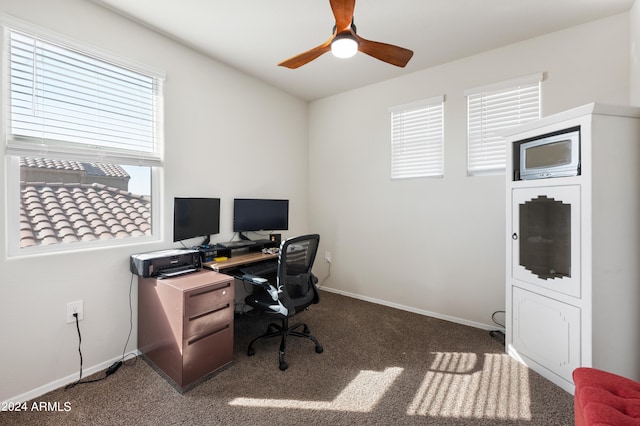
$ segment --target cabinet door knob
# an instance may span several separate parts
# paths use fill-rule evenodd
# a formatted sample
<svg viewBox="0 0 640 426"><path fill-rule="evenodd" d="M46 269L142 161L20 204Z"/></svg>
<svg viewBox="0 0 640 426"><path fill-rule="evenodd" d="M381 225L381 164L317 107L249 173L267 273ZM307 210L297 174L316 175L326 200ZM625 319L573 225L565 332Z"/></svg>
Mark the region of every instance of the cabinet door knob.
<svg viewBox="0 0 640 426"><path fill-rule="evenodd" d="M519 239L518 238L518 237L517 233L513 233L512 235L512 239L515 240Z"/></svg>

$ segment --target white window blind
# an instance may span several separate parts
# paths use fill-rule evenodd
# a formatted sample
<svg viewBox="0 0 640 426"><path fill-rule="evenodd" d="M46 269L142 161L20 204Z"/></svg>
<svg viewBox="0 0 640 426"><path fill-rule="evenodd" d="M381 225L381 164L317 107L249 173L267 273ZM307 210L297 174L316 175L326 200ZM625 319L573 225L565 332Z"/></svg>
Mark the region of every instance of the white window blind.
<svg viewBox="0 0 640 426"><path fill-rule="evenodd" d="M499 136L499 132L504 129L529 122L541 118L541 83L543 75L541 73L509 81L466 91L468 112L468 175L503 172L506 164L506 150L504 138Z"/></svg>
<svg viewBox="0 0 640 426"><path fill-rule="evenodd" d="M442 177L444 173L443 159L443 108L444 96L439 96L430 99L410 104L403 105L390 108L391 116L391 179L422 177Z"/></svg>
<svg viewBox="0 0 640 426"><path fill-rule="evenodd" d="M161 164L160 130L162 78L156 75L142 73L35 37L15 30L8 30L9 46L9 62L10 102L7 144L7 152L12 155L57 157L67 159L88 159L107 163L157 166Z"/></svg>

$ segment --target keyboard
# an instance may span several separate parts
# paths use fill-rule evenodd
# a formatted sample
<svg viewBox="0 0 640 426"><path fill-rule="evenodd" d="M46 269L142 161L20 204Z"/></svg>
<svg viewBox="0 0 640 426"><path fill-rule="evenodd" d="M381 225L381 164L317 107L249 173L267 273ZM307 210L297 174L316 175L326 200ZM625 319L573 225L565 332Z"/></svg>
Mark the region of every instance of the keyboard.
<svg viewBox="0 0 640 426"><path fill-rule="evenodd" d="M276 273L277 271L278 265L277 261L266 261L241 267L240 270L242 273L247 275L262 276L269 274Z"/></svg>
<svg viewBox="0 0 640 426"><path fill-rule="evenodd" d="M262 286L269 281L265 279L265 278L247 274L238 277L244 281L257 286Z"/></svg>

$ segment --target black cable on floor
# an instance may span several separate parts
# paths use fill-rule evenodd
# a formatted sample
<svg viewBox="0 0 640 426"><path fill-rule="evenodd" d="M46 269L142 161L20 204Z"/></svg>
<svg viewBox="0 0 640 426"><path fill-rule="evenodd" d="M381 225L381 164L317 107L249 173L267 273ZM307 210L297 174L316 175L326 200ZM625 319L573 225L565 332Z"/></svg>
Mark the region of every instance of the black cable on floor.
<svg viewBox="0 0 640 426"><path fill-rule="evenodd" d="M129 320L130 324L130 329L126 340L123 348L122 357L120 362L124 364L126 355L125 356L127 346L131 336L133 328L133 318L132 295L132 291L134 276L133 272L131 275L129 293L129 300L130 316ZM136 364L138 356L134 353L133 354L134 358L132 363L125 365L132 366Z"/></svg>
<svg viewBox="0 0 640 426"><path fill-rule="evenodd" d="M489 333L492 337L503 345L505 345L505 335L504 331L500 330L491 330ZM496 320L495 316L499 313L505 313L505 311L495 311L492 315L492 319L494 323L504 328L504 324L501 323Z"/></svg>
<svg viewBox="0 0 640 426"><path fill-rule="evenodd" d="M79 320L78 315L79 314L75 313L73 315L75 319L78 335L79 342L78 345L78 349L80 361L80 369L79 378L77 381L66 386L64 390L69 389L79 384L82 378L83 366L83 359L81 349L81 342L82 342L80 329L79 326Z"/></svg>
<svg viewBox="0 0 640 426"><path fill-rule="evenodd" d="M82 381L83 369L83 358L81 349L81 345L82 341L81 334L79 326L79 318L77 313L74 313L73 315L76 321L76 325L78 334L78 349L80 361L80 371L78 380L65 386L65 390L71 389L77 385L97 382L105 379L116 371L122 365L122 361L118 361L111 365L107 370L105 376L97 379L88 380Z"/></svg>

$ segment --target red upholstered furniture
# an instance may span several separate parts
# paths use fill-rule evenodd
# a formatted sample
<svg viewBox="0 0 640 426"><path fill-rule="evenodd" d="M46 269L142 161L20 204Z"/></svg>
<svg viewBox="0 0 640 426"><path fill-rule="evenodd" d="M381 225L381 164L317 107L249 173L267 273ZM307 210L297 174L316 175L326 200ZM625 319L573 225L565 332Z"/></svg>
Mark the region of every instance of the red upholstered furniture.
<svg viewBox="0 0 640 426"><path fill-rule="evenodd" d="M640 426L640 383L618 375L592 368L581 367L574 370L573 377L575 385L574 402L575 426L602 426L606 425L615 426Z"/></svg>

